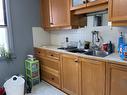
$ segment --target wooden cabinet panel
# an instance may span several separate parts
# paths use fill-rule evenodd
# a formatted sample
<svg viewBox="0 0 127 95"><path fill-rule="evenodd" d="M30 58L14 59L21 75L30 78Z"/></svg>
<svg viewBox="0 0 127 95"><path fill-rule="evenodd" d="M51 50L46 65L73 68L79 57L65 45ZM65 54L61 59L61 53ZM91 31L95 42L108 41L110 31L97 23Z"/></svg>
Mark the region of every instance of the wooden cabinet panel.
<svg viewBox="0 0 127 95"><path fill-rule="evenodd" d="M82 59L82 66L81 64L82 72L81 70L82 76L81 74L82 78L81 78L82 80L82 95L105 95L105 62L103 62L92 60L86 59Z"/></svg>
<svg viewBox="0 0 127 95"><path fill-rule="evenodd" d="M60 65L59 61L46 58L41 58L40 60L40 64L41 64L48 67L53 69L57 71L59 71L60 67Z"/></svg>
<svg viewBox="0 0 127 95"><path fill-rule="evenodd" d="M59 89L61 87L60 80L60 62L56 60L54 60L47 58L40 58L42 59L38 59L40 60L40 64L41 68L40 67L41 71L41 79L46 81L53 85L54 86L58 87Z"/></svg>
<svg viewBox="0 0 127 95"><path fill-rule="evenodd" d="M110 95L127 95L127 67L126 66L112 65L111 70L111 79L110 84L111 82L111 87L110 92L111 90Z"/></svg>
<svg viewBox="0 0 127 95"><path fill-rule="evenodd" d="M35 55L38 60L39 60L40 64L40 71L41 79L44 80L49 83L52 84L52 85L58 87L56 88L61 88L60 75L60 63L59 58L60 60L59 56L60 57L59 53L52 51L47 50L39 48L34 48L35 51Z"/></svg>
<svg viewBox="0 0 127 95"><path fill-rule="evenodd" d="M70 24L70 4L69 0L41 0L41 12L43 27L44 29L49 30L47 29L52 30L54 28L64 27L68 27L72 26Z"/></svg>
<svg viewBox="0 0 127 95"><path fill-rule="evenodd" d="M69 6L69 1L67 0L51 0L51 6L52 18L52 22L51 26L53 27L68 26L70 25L70 15L69 8L70 4Z"/></svg>
<svg viewBox="0 0 127 95"><path fill-rule="evenodd" d="M52 51L47 51L46 54L47 57L52 59L59 60L60 60L60 54L56 52Z"/></svg>
<svg viewBox="0 0 127 95"><path fill-rule="evenodd" d="M46 54L45 50L38 48L34 48L34 50L35 56L39 57L43 57L47 55Z"/></svg>
<svg viewBox="0 0 127 95"><path fill-rule="evenodd" d="M95 1L86 3L86 4L81 5L74 7L71 8L71 11L75 12L73 13L77 15L85 14L93 12L103 11L108 9L108 0L97 0Z"/></svg>
<svg viewBox="0 0 127 95"><path fill-rule="evenodd" d="M50 16L51 18L51 12L50 1L48 0L40 0L41 4L41 13L42 19L41 17L42 25L44 28L49 28L50 26L51 20Z"/></svg>
<svg viewBox="0 0 127 95"><path fill-rule="evenodd" d="M91 2L87 3L87 7L95 6L108 2L107 0L98 0Z"/></svg>
<svg viewBox="0 0 127 95"><path fill-rule="evenodd" d="M42 80L44 80L48 82L54 86L58 87L59 89L60 87L60 80L58 75L51 73L47 70L43 70L42 68L41 72L43 72L41 74L42 78L41 76ZM43 65L42 67L44 68Z"/></svg>
<svg viewBox="0 0 127 95"><path fill-rule="evenodd" d="M80 64L78 59L79 58L74 56L68 55L63 55L62 58L62 75L61 73L62 77L61 75L62 79L62 87L63 91L64 91L70 95L80 95Z"/></svg>
<svg viewBox="0 0 127 95"><path fill-rule="evenodd" d="M110 20L113 21L126 21L127 19L127 11L126 10L127 0L109 0L109 10Z"/></svg>

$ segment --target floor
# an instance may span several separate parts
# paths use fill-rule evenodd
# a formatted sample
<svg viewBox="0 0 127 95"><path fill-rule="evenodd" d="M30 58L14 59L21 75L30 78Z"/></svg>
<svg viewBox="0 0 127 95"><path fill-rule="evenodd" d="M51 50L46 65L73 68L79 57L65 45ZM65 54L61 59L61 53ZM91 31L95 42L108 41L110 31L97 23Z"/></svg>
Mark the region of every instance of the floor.
<svg viewBox="0 0 127 95"><path fill-rule="evenodd" d="M33 87L32 92L31 94L25 94L28 95L68 95L66 94L52 86L44 82L41 82L40 84Z"/></svg>

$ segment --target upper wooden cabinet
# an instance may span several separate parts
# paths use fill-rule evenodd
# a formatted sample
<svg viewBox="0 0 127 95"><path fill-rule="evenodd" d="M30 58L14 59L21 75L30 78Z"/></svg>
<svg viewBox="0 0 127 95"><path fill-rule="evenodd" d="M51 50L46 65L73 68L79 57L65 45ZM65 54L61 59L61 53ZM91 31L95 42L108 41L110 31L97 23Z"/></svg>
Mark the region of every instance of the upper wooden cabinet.
<svg viewBox="0 0 127 95"><path fill-rule="evenodd" d="M57 27L65 27L70 25L70 16L69 12L70 14L69 10L70 6L68 0L41 0L41 6L42 18L43 26L44 28Z"/></svg>
<svg viewBox="0 0 127 95"><path fill-rule="evenodd" d="M81 91L80 84L80 65L78 57L70 55L63 54L62 57L62 66L61 71L62 85L62 90L69 94L70 95L80 95L80 89Z"/></svg>
<svg viewBox="0 0 127 95"><path fill-rule="evenodd" d="M64 29L68 29L75 28L80 26L84 26L87 24L85 23L86 21L85 17L84 20L80 18L83 16L74 16L73 13L70 12L70 1L68 0L41 0L41 13L42 21L42 25L45 30L49 30Z"/></svg>
<svg viewBox="0 0 127 95"><path fill-rule="evenodd" d="M75 7L71 6L71 11L74 11L74 14L77 15L84 14L92 12L102 11L108 9L108 0L97 0L95 1L86 3ZM71 1L72 3L72 0Z"/></svg>
<svg viewBox="0 0 127 95"><path fill-rule="evenodd" d="M82 70L81 73L82 91L82 95L105 95L105 75L106 77L105 72L106 65L105 67L105 62L98 61L89 59L84 59L86 58L82 59L81 70Z"/></svg>
<svg viewBox="0 0 127 95"><path fill-rule="evenodd" d="M127 26L127 11L126 10L127 0L109 0L109 17L110 21L112 21L114 26Z"/></svg>

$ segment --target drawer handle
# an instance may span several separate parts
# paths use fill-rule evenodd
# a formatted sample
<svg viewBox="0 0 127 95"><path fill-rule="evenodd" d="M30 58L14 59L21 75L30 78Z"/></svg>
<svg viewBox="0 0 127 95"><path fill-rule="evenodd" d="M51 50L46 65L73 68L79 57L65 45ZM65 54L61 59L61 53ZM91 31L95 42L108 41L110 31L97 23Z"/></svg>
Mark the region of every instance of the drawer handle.
<svg viewBox="0 0 127 95"><path fill-rule="evenodd" d="M53 54L50 55L53 56Z"/></svg>
<svg viewBox="0 0 127 95"><path fill-rule="evenodd" d="M41 53L39 52L38 52L39 54Z"/></svg>
<svg viewBox="0 0 127 95"><path fill-rule="evenodd" d="M77 63L78 63L78 59L73 60Z"/></svg>
<svg viewBox="0 0 127 95"><path fill-rule="evenodd" d="M77 63L79 61L74 61Z"/></svg>
<svg viewBox="0 0 127 95"><path fill-rule="evenodd" d="M50 78L53 80L54 80L54 78Z"/></svg>

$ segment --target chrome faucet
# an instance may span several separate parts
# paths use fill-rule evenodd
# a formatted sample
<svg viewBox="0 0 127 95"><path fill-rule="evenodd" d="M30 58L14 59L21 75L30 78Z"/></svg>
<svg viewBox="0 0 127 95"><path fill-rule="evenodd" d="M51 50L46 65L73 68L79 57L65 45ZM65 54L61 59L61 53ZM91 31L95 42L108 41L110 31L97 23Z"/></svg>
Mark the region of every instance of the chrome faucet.
<svg viewBox="0 0 127 95"><path fill-rule="evenodd" d="M99 46L96 45L96 42L100 42L99 35L99 31L92 31L92 46L91 46L93 50L99 49Z"/></svg>

